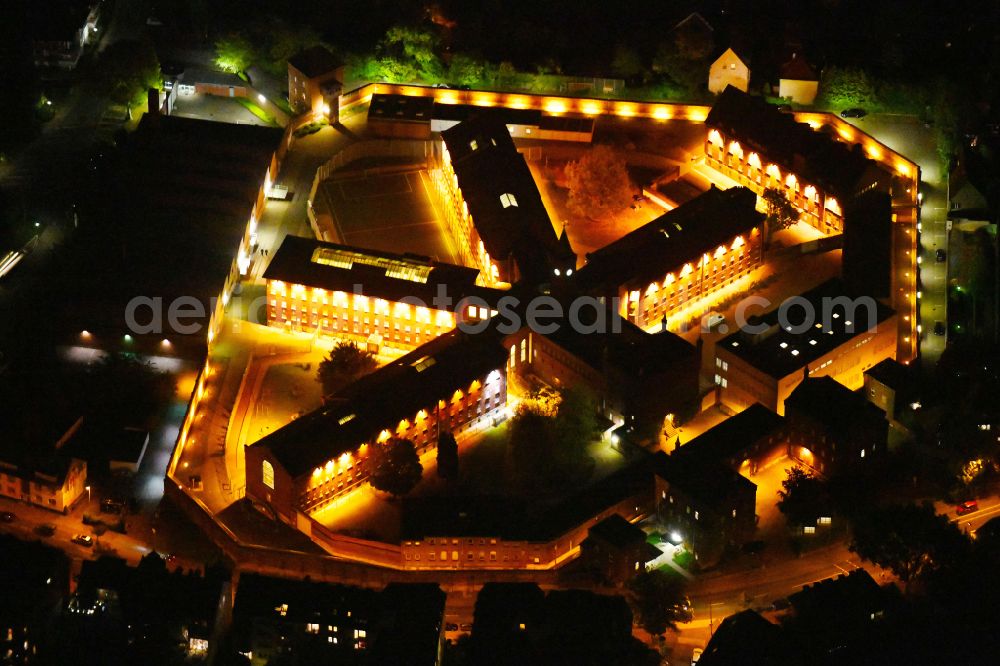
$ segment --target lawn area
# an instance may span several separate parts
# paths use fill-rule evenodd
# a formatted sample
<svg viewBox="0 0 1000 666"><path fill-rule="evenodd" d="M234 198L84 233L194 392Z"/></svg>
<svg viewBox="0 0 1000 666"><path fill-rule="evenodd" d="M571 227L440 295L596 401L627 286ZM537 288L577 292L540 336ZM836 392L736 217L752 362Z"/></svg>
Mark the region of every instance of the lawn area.
<svg viewBox="0 0 1000 666"><path fill-rule="evenodd" d="M269 125L278 126L276 119L259 106L249 99L242 97L236 97L235 100L258 118Z"/></svg>

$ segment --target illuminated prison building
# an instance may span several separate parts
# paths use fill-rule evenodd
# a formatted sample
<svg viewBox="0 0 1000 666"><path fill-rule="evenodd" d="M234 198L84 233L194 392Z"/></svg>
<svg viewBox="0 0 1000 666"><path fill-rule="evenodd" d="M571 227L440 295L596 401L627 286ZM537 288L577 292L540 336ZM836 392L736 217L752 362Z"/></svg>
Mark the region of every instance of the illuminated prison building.
<svg viewBox="0 0 1000 666"><path fill-rule="evenodd" d="M325 508L363 483L368 477L367 461L369 449L395 437L412 441L421 455L435 450L440 433L449 432L460 438L472 429L491 427L506 417L507 392L505 367L507 352L494 334L466 334L456 328L341 390L315 411L297 419L246 448L247 493L268 504L286 520L294 524L298 513L306 514Z"/></svg>
<svg viewBox="0 0 1000 666"><path fill-rule="evenodd" d="M718 341L715 354L715 380L721 403L735 411L741 411L757 402L782 416L785 412L785 401L806 377L830 376L851 390L857 390L864 385L864 372L887 358L895 358L897 324L895 311L872 298L854 299L839 280L831 280L798 297L802 307L791 308L785 323L780 320L777 308L758 317L755 312L746 312L750 320L747 327ZM809 302L808 315L803 315L803 300Z"/></svg>
<svg viewBox="0 0 1000 666"><path fill-rule="evenodd" d="M748 286L744 279L762 265L762 227L764 216L755 210L757 196L747 188L717 189L713 186L709 191L639 228L615 242L589 255L587 264L578 274L576 284L584 292L608 298L618 298L621 316L643 329L663 324L664 317L669 326L700 314L714 300L745 292Z"/></svg>
<svg viewBox="0 0 1000 666"><path fill-rule="evenodd" d="M410 350L454 328L456 324L456 308L461 307L463 298L475 296L484 299L476 303L492 302L496 295L492 290L476 286L478 271L472 268L441 263L415 255L398 255L354 248L286 235L264 275L267 282L267 325L288 330L352 339L375 349L384 346ZM491 313L480 307L465 307L461 315L474 319L486 318ZM437 307L435 298L442 287L450 300L450 305Z"/></svg>
<svg viewBox="0 0 1000 666"><path fill-rule="evenodd" d="M816 130L763 100L730 86L718 97L705 122L709 130L705 146L706 164L760 195L768 188L776 188L784 192L792 204L800 211L802 220L826 234L843 232L843 207L860 194L874 190L890 192L891 176L877 162L868 158L859 144L846 144L827 132L835 132L829 125Z"/></svg>
<svg viewBox="0 0 1000 666"><path fill-rule="evenodd" d="M438 195L443 201L448 228L459 249L463 262L480 270L485 285L501 285L524 281L539 284L557 277L571 275L576 268L576 258L564 230L557 236L524 158L516 149L507 126L497 118L477 116L441 132L442 142L435 144L437 163L433 175Z"/></svg>

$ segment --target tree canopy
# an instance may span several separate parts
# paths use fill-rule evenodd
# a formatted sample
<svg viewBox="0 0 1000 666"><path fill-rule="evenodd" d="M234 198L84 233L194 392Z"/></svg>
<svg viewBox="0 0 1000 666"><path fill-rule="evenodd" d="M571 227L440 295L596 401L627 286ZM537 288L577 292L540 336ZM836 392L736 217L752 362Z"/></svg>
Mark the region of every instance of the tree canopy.
<svg viewBox="0 0 1000 666"><path fill-rule="evenodd" d="M668 630L676 630L676 624L690 621L692 615L689 602L684 593L684 582L680 577L658 570L640 572L629 584L629 600L636 614L639 625L653 636L661 636Z"/></svg>
<svg viewBox="0 0 1000 666"><path fill-rule="evenodd" d="M798 221L799 212L780 188L766 188L762 197L765 203L766 213L765 222L767 226L769 236L780 230L790 227Z"/></svg>
<svg viewBox="0 0 1000 666"><path fill-rule="evenodd" d="M393 438L383 443L370 446L368 455L369 481L374 488L398 497L409 493L419 482L422 476L423 469L412 440Z"/></svg>
<svg viewBox="0 0 1000 666"><path fill-rule="evenodd" d="M374 371L377 367L377 361L372 353L366 350L362 350L355 342L338 342L327 357L319 363L317 379L322 384L324 395L329 396L361 377Z"/></svg>
<svg viewBox="0 0 1000 666"><path fill-rule="evenodd" d="M606 213L617 213L630 204L633 192L633 187L628 174L624 158L611 146L597 145L579 159L568 163L565 170L569 191L568 206L574 214L590 218L597 218Z"/></svg>
<svg viewBox="0 0 1000 666"><path fill-rule="evenodd" d="M922 578L950 562L964 556L969 546L969 541L947 517L935 513L932 504L914 505L907 504L875 508L854 517L853 536L849 549L861 557L890 570L905 584Z"/></svg>
<svg viewBox="0 0 1000 666"><path fill-rule="evenodd" d="M254 49L249 39L239 34L234 34L220 39L215 43L216 57L215 63L224 71L237 74L244 72L254 61Z"/></svg>
<svg viewBox="0 0 1000 666"><path fill-rule="evenodd" d="M786 518L790 524L800 526L815 525L818 518L822 515L829 515L832 509L825 482L816 476L800 467L796 466L787 470L787 478L782 481L782 490L778 490L779 499L777 506L779 510Z"/></svg>
<svg viewBox="0 0 1000 666"><path fill-rule="evenodd" d="M95 67L91 70L92 82L99 93L105 95L115 103L124 104L130 109L142 104L150 88L162 89L163 83L159 60L153 47L149 42L140 40L121 40L110 45L102 51Z"/></svg>

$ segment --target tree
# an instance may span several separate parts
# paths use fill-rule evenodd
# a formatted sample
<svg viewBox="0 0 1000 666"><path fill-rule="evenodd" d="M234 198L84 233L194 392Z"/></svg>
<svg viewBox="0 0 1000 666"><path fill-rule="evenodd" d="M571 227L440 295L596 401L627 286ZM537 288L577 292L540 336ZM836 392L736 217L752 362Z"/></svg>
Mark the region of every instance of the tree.
<svg viewBox="0 0 1000 666"><path fill-rule="evenodd" d="M448 80L452 83L476 87L488 82L489 66L485 61L466 54L457 54L452 57L448 70Z"/></svg>
<svg viewBox="0 0 1000 666"><path fill-rule="evenodd" d="M633 192L632 185L628 175L624 158L610 146L598 145L579 159L568 164L565 169L569 190L569 207L577 215L594 218L606 213L616 213L630 204Z"/></svg>
<svg viewBox="0 0 1000 666"><path fill-rule="evenodd" d="M368 455L369 481L374 488L389 493L395 497L399 497L408 493L420 482L423 470L413 442L406 439L393 438L383 443L370 446Z"/></svg>
<svg viewBox="0 0 1000 666"><path fill-rule="evenodd" d="M510 422L508 433L508 448L515 474L520 484L527 490L539 489L550 481L556 464L555 448L552 434L554 417L544 415L536 406L520 405Z"/></svg>
<svg viewBox="0 0 1000 666"><path fill-rule="evenodd" d="M668 629L676 630L676 624L690 621L692 617L689 601L684 593L683 579L676 575L666 573L660 570L643 571L629 583L629 600L637 617L638 624L645 630L655 636L662 636Z"/></svg>
<svg viewBox="0 0 1000 666"><path fill-rule="evenodd" d="M423 80L430 82L440 82L443 74L443 67L437 54L438 42L437 36L432 32L418 28L398 25L389 29L381 43L381 48L389 54L394 55L404 62L411 64Z"/></svg>
<svg viewBox="0 0 1000 666"><path fill-rule="evenodd" d="M154 415L155 411L173 397L177 385L170 375L158 371L149 363L132 354L124 353L108 353L87 368L80 384L80 402L86 406L88 415L94 420L113 427L143 424Z"/></svg>
<svg viewBox="0 0 1000 666"><path fill-rule="evenodd" d="M458 479L459 465L458 446L457 441L453 434L449 432L442 432L438 438L437 451L437 473L439 477L450 481Z"/></svg>
<svg viewBox="0 0 1000 666"><path fill-rule="evenodd" d="M871 107L876 104L876 95L875 88L868 76L863 70L846 68L828 67L823 72L821 77L820 94L823 101L828 105L835 108L864 107Z"/></svg>
<svg viewBox="0 0 1000 666"><path fill-rule="evenodd" d="M338 342L325 360L321 361L318 367L318 381L323 385L324 396L330 396L354 381L376 369L377 362L373 354L366 350L362 350L355 342Z"/></svg>
<svg viewBox="0 0 1000 666"><path fill-rule="evenodd" d="M645 71L642 60L637 51L633 48L619 44L615 49L611 64L611 70L613 74L627 80L631 81L641 79Z"/></svg>
<svg viewBox="0 0 1000 666"><path fill-rule="evenodd" d="M790 227L798 221L798 211L788 199L785 193L780 188L766 188L762 197L765 203L766 213L765 223L767 227L769 238L778 231Z"/></svg>
<svg viewBox="0 0 1000 666"><path fill-rule="evenodd" d="M561 390L559 404L553 424L558 450L562 457L572 460L578 459L586 449L600 434L595 401L592 395L580 386Z"/></svg>
<svg viewBox="0 0 1000 666"><path fill-rule="evenodd" d="M242 73L252 64L254 57L253 47L248 39L241 35L233 34L221 39L216 42L216 64L224 71L236 74Z"/></svg>
<svg viewBox="0 0 1000 666"><path fill-rule="evenodd" d="M778 491L779 499L777 506L779 510L786 518L790 524L800 526L815 525L817 518L823 515L829 515L830 507L830 501L825 483L816 476L800 467L796 466L787 470L787 478L781 482L783 489Z"/></svg>
<svg viewBox="0 0 1000 666"><path fill-rule="evenodd" d="M970 542L947 517L935 513L932 504L912 505L907 504L878 508L854 516L853 537L849 549L867 560L889 569L906 585L965 555Z"/></svg>
<svg viewBox="0 0 1000 666"><path fill-rule="evenodd" d="M129 115L133 107L140 106L146 98L148 90L152 88L162 89L163 83L159 62L152 45L145 41L135 40L122 40L112 44L102 51L98 62L93 70L93 83L99 93L106 96L113 102L126 105Z"/></svg>

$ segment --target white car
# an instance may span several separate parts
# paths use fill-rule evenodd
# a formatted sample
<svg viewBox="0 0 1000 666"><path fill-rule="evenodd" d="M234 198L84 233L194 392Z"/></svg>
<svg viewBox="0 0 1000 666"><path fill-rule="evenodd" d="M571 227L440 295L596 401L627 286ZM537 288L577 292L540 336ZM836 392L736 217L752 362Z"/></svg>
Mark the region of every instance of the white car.
<svg viewBox="0 0 1000 666"><path fill-rule="evenodd" d="M698 662L703 652L703 648L695 648L693 651L690 663L693 666Z"/></svg>

